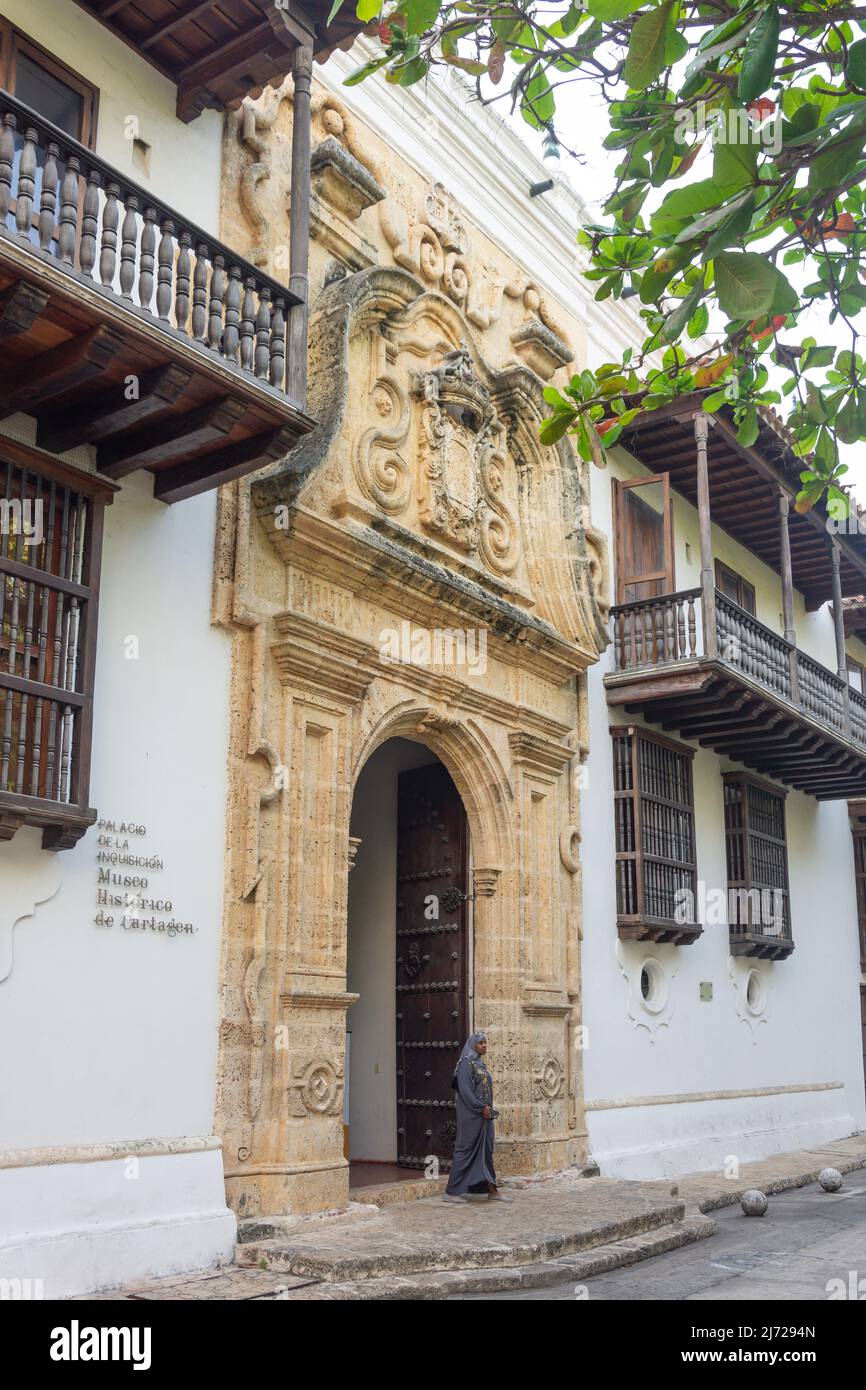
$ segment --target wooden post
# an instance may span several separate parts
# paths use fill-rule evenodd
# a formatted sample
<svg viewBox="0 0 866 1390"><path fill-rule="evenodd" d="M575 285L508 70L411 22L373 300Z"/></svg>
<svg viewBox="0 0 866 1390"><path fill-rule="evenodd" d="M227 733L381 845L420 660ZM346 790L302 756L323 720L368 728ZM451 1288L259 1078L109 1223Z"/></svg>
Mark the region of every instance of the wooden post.
<svg viewBox="0 0 866 1390"><path fill-rule="evenodd" d="M709 422L706 414L702 412L694 416L694 428L697 452L697 492L699 523L701 563L702 616L705 656L715 658L718 654L714 570L712 549L707 447Z"/></svg>
<svg viewBox="0 0 866 1390"><path fill-rule="evenodd" d="M837 541L834 537L831 541L832 591L832 602L836 642L837 662L837 674L844 683L843 695L844 725L847 736L851 739L850 696L846 655L840 569L840 549Z"/></svg>
<svg viewBox="0 0 866 1390"><path fill-rule="evenodd" d="M842 603L840 568L840 554L838 544L834 538L831 542L832 589L832 599L837 655L837 674L847 682L848 678L844 628L844 619Z"/></svg>
<svg viewBox="0 0 866 1390"><path fill-rule="evenodd" d="M294 87L293 112L290 230L290 290L301 302L291 307L288 322L288 361L286 391L292 403L303 411L306 401L308 313L308 266L310 211L311 92L313 54L311 46L301 45L294 50L292 70Z"/></svg>
<svg viewBox="0 0 866 1390"><path fill-rule="evenodd" d="M790 497L781 487L779 493L780 548L780 565L782 586L784 634L785 641L790 644L792 649L789 653L789 671L792 702L799 706L800 702L799 681L799 673L797 659L793 601L793 585L789 527Z"/></svg>

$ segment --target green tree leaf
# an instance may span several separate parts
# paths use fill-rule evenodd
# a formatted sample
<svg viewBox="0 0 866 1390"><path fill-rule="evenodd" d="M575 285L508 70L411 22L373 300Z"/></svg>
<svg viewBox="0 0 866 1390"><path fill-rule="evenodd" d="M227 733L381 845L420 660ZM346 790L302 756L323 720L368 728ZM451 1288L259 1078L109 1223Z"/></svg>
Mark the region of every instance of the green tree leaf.
<svg viewBox="0 0 866 1390"><path fill-rule="evenodd" d="M849 80L861 89L866 90L866 37L850 45L848 49L846 71Z"/></svg>
<svg viewBox="0 0 866 1390"><path fill-rule="evenodd" d="M593 17L605 21L615 21L625 18L641 8L645 0L587 0L586 8Z"/></svg>
<svg viewBox="0 0 866 1390"><path fill-rule="evenodd" d="M755 184L757 175L758 149L757 144L731 143L719 141L714 148L713 179L720 185L732 188L741 188Z"/></svg>
<svg viewBox="0 0 866 1390"><path fill-rule="evenodd" d="M756 253L722 251L714 260L715 288L722 309L731 319L757 319L769 313L771 309L780 313L784 311L774 306L786 296L792 308L797 302L796 293L785 278L769 260Z"/></svg>
<svg viewBox="0 0 866 1390"><path fill-rule="evenodd" d="M770 3L750 34L743 55L737 91L740 102L752 101L766 91L774 77L781 25L779 9L775 3Z"/></svg>
<svg viewBox="0 0 866 1390"><path fill-rule="evenodd" d="M644 90L656 80L666 65L665 52L669 31L672 27L674 0L669 1L641 16L634 24L624 68L623 75L629 87L637 91Z"/></svg>
<svg viewBox="0 0 866 1390"><path fill-rule="evenodd" d="M439 0L401 0L400 12L405 18L407 32L411 34L422 34L434 24L439 14Z"/></svg>

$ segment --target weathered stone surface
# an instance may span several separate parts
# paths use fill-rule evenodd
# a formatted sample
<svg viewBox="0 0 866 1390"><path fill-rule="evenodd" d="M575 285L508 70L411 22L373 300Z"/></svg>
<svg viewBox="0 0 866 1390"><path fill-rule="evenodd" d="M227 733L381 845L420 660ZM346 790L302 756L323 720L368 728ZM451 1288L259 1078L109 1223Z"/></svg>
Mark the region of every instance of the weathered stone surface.
<svg viewBox="0 0 866 1390"><path fill-rule="evenodd" d="M228 1200L243 1221L345 1208L350 1198L342 1132L346 1025L355 998L347 989L347 894L352 794L359 772L374 751L392 737L408 737L429 747L451 772L469 819L475 887L473 941L475 1021L487 1030L496 1059L498 1172L550 1172L589 1161L583 1109L580 964L581 896L578 766L588 745L585 671L607 644L607 544L590 528L587 468L566 440L549 449L539 442L544 380L581 352L582 326L563 323L525 271L469 224L445 186L427 181L355 121L337 99L318 91L314 100L316 205L311 256L310 414L319 424L285 460L257 478L222 490L214 613L234 641L221 1031L216 1126L224 1141ZM279 274L278 256L288 243L287 169L282 160L291 129L291 86L246 104L227 131L224 220L230 242ZM485 669L469 671L457 648L427 660L392 659L382 638L407 624L418 631L485 634Z"/></svg>
<svg viewBox="0 0 866 1390"><path fill-rule="evenodd" d="M766 1214L769 1204L766 1194L755 1188L749 1188L743 1193L740 1204L745 1215L751 1217L761 1217Z"/></svg>

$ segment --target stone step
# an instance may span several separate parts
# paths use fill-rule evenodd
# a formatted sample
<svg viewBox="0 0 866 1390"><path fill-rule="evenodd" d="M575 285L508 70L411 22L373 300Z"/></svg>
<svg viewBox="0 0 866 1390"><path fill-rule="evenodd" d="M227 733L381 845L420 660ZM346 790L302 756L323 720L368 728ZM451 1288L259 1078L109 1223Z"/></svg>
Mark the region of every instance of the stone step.
<svg viewBox="0 0 866 1390"><path fill-rule="evenodd" d="M354 1228L285 1236L239 1244L236 1249L237 1264L333 1284L431 1273L540 1265L683 1222L685 1202L668 1198L637 1199L625 1203L621 1192L625 1184L614 1183L606 1202L606 1184L599 1180L597 1205L582 1201L577 1211L564 1193L552 1210L542 1194L515 1191L513 1205L473 1203L462 1206L444 1204L440 1198L392 1206Z"/></svg>
<svg viewBox="0 0 866 1390"><path fill-rule="evenodd" d="M359 1301L442 1300L476 1294L491 1294L550 1287L574 1282L576 1300L582 1296L581 1285L589 1278L632 1265L712 1236L718 1227L710 1218L696 1216L669 1223L654 1230L608 1243L581 1253L535 1263L431 1272L410 1276L395 1276L340 1282L326 1282L284 1289L260 1296L260 1300L301 1301Z"/></svg>

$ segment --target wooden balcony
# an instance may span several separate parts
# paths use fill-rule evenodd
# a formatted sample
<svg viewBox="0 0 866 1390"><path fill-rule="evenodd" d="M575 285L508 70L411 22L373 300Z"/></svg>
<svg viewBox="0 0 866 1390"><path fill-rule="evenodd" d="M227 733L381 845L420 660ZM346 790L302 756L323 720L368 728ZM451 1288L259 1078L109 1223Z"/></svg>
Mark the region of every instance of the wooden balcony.
<svg viewBox="0 0 866 1390"><path fill-rule="evenodd" d="M58 454L83 444L94 445L99 472L114 480L142 467L155 473L155 495L165 502L177 501L252 471L285 454L312 425L304 410L306 374L306 276L293 277L294 291L265 274L7 94L0 92L0 338L3 342L4 371L0 384L0 419L20 410L37 418L37 445ZM293 208L298 220L305 273L307 248L303 210Z"/></svg>
<svg viewBox="0 0 866 1390"><path fill-rule="evenodd" d="M720 593L697 588L616 606L611 610L615 670L605 677L608 701L748 767L825 801L866 797L866 697Z"/></svg>

